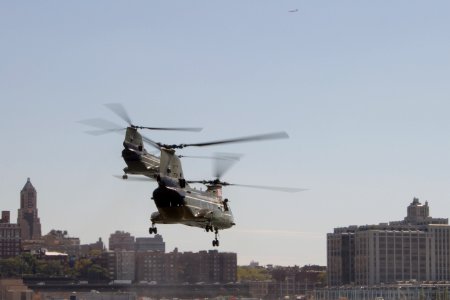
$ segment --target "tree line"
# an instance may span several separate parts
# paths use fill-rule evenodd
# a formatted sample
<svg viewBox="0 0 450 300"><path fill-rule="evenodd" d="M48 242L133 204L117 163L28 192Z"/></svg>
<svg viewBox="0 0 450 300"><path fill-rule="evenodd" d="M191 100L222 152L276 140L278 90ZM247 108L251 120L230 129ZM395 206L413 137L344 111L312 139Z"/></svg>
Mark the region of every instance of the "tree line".
<svg viewBox="0 0 450 300"><path fill-rule="evenodd" d="M84 280L95 281L106 281L110 279L107 269L103 267L99 261L101 253L93 253L87 258L77 258L73 257L66 260L51 260L45 259L37 255L33 255L29 253L23 253L21 255L9 258L0 259L0 277L7 278L17 277L22 278L64 278Z"/></svg>

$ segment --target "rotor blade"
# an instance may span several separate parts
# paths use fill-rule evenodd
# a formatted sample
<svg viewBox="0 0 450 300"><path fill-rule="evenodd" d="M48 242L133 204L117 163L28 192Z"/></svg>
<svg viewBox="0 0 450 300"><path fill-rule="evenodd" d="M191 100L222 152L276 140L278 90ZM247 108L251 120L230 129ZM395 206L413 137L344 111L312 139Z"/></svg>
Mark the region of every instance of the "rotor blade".
<svg viewBox="0 0 450 300"><path fill-rule="evenodd" d="M117 132L117 133L126 129L118 129L116 130L95 130L85 131L85 133L92 135L97 136L113 132Z"/></svg>
<svg viewBox="0 0 450 300"><path fill-rule="evenodd" d="M126 179L124 179L123 176L119 175L112 175L115 177L121 180L126 181L133 181L137 182L138 181L143 182L147 182L156 181L153 178L147 177L146 176L142 177L137 177L126 175L129 177Z"/></svg>
<svg viewBox="0 0 450 300"><path fill-rule="evenodd" d="M294 193L296 192L305 191L309 189L292 188L288 187L265 186L255 185L251 185L235 184L221 181L217 179L214 180L195 180L185 181L188 183L197 183L207 185L211 185L232 186L243 187L252 188L270 190L286 192Z"/></svg>
<svg viewBox="0 0 450 300"><path fill-rule="evenodd" d="M103 104L108 108L123 120L129 124L130 125L132 125L131 119L122 104L118 103L110 103L106 104Z"/></svg>
<svg viewBox="0 0 450 300"><path fill-rule="evenodd" d="M181 148L190 146L194 146L199 147L215 145L220 144L237 143L255 141L269 140L276 139L282 139L287 138L289 137L286 132L274 132L276 133L272 133L257 135L249 136L237 138L227 139L201 143L181 144Z"/></svg>
<svg viewBox="0 0 450 300"><path fill-rule="evenodd" d="M235 186L252 188L259 189L276 191L283 192L291 193L295 193L305 191L309 190L308 189L304 189L285 187L274 186L256 185L240 184L228 183L224 182L224 186Z"/></svg>
<svg viewBox="0 0 450 300"><path fill-rule="evenodd" d="M159 150L161 150L161 146L156 142L141 134L142 140L146 143L155 148Z"/></svg>
<svg viewBox="0 0 450 300"><path fill-rule="evenodd" d="M110 131L117 131L125 129L124 127L110 121L104 119L98 118L91 118L93 119L89 119L78 121L78 123L79 123L93 127L103 130Z"/></svg>
<svg viewBox="0 0 450 300"><path fill-rule="evenodd" d="M154 127L140 126L136 126L137 128L142 129L156 130L169 131L185 131L198 132L202 130L204 128L190 127Z"/></svg>
<svg viewBox="0 0 450 300"><path fill-rule="evenodd" d="M204 180L186 180L187 183L193 183L206 184Z"/></svg>
<svg viewBox="0 0 450 300"><path fill-rule="evenodd" d="M97 128L100 130L94 130L86 131L86 133L93 135L100 135L112 132L119 132L127 129L122 126L116 124L107 120L105 120L100 118L96 118L94 119L90 119L78 121L78 123L82 123L82 124Z"/></svg>
<svg viewBox="0 0 450 300"><path fill-rule="evenodd" d="M222 160L239 160L240 156L241 157L240 153L238 158L234 158L230 156L222 156L224 157L218 156L196 156L180 155L177 157L182 158L187 158L204 159Z"/></svg>
<svg viewBox="0 0 450 300"><path fill-rule="evenodd" d="M266 186L252 185L232 184L224 183L224 186L235 186L252 188L261 189L271 190L285 192L293 193L303 191L305 191L309 189L292 188L288 187L284 187Z"/></svg>
<svg viewBox="0 0 450 300"><path fill-rule="evenodd" d="M192 156L180 155L177 157L182 158L188 158L203 159L217 159L216 157L210 156Z"/></svg>
<svg viewBox="0 0 450 300"><path fill-rule="evenodd" d="M242 156L242 154L227 153L214 153L217 158L217 159L214 164L213 169L213 174L216 178L220 178L238 161L239 161Z"/></svg>
<svg viewBox="0 0 450 300"><path fill-rule="evenodd" d="M121 103L109 103L104 105L108 108L123 120L129 124L131 126L140 129L158 130L171 131L192 131L197 132L202 130L202 128L192 127L156 127L138 126L134 126L126 110Z"/></svg>

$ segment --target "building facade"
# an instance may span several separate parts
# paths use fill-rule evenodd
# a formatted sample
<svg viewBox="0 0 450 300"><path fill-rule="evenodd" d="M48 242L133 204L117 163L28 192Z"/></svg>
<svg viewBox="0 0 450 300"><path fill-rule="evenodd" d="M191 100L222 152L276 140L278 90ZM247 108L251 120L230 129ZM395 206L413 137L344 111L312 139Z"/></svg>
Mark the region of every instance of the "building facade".
<svg viewBox="0 0 450 300"><path fill-rule="evenodd" d="M0 278L0 299L5 300L33 300L33 291L31 290L24 284L22 279L4 279Z"/></svg>
<svg viewBox="0 0 450 300"><path fill-rule="evenodd" d="M139 252L152 251L165 252L165 243L161 235L156 234L154 237L137 237L135 241L135 251Z"/></svg>
<svg viewBox="0 0 450 300"><path fill-rule="evenodd" d="M21 250L21 244L20 227L16 224L10 224L10 211L2 211L2 217L0 220L0 258L7 258L16 256L20 254Z"/></svg>
<svg viewBox="0 0 450 300"><path fill-rule="evenodd" d="M116 280L124 280L132 282L135 281L135 272L136 260L135 251L122 250L116 249L115 251L111 251L105 252L108 272L111 279Z"/></svg>
<svg viewBox="0 0 450 300"><path fill-rule="evenodd" d="M166 274L165 253L159 252L148 251L146 252L136 252L136 281L141 282L153 282L160 283L167 282Z"/></svg>
<svg viewBox="0 0 450 300"><path fill-rule="evenodd" d="M38 216L37 201L37 193L34 187L31 183L30 178L28 178L26 183L20 193L20 207L18 211L18 220L17 222L21 230L21 236L22 240L37 240L41 238L41 227L40 220Z"/></svg>
<svg viewBox="0 0 450 300"><path fill-rule="evenodd" d="M335 228L333 233L327 234L328 286L340 286L348 284L367 285L385 284L411 280L422 281L450 281L450 227L447 219L429 217L429 203L422 204L415 197L407 209L407 216L401 221L394 221L377 225L353 226L342 228Z"/></svg>
<svg viewBox="0 0 450 300"><path fill-rule="evenodd" d="M68 254L70 256L76 256L76 257L80 256L80 239L76 237L69 237L67 231L59 230L52 230L41 238L43 242L42 247L49 251L64 253Z"/></svg>
<svg viewBox="0 0 450 300"><path fill-rule="evenodd" d="M237 257L236 253L221 253L216 250L193 252L179 252L176 248L173 252L167 253L151 251L136 253L136 282L141 281L163 283L197 283L201 282L206 283L225 283L237 281Z"/></svg>
<svg viewBox="0 0 450 300"><path fill-rule="evenodd" d="M123 250L134 251L135 249L135 238L130 233L122 231L115 231L117 232L111 234L109 238L109 249L110 251L119 250Z"/></svg>
<svg viewBox="0 0 450 300"><path fill-rule="evenodd" d="M396 284L376 285L367 287L355 286L350 286L334 287L315 289L309 293L309 299L322 300L336 299L355 300L409 300L445 300L450 298L450 284L445 282L426 283L410 282L401 282Z"/></svg>
<svg viewBox="0 0 450 300"><path fill-rule="evenodd" d="M91 255L93 251L99 253L101 253L106 250L103 242L101 237L97 242L89 244L84 244L80 245L80 255L86 257L90 256Z"/></svg>

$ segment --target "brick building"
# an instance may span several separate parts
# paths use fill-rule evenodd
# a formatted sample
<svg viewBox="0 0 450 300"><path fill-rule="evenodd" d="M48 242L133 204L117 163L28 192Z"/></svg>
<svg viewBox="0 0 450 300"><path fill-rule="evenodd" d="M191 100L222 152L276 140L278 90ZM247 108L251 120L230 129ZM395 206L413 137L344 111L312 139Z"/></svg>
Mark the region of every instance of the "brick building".
<svg viewBox="0 0 450 300"><path fill-rule="evenodd" d="M130 233L122 231L115 231L117 232L111 234L109 238L109 249L110 251L119 250L123 250L134 251L135 249L135 238Z"/></svg>
<svg viewBox="0 0 450 300"><path fill-rule="evenodd" d="M42 247L49 251L64 253L68 254L70 256L80 256L80 239L76 237L69 237L67 231L59 230L52 230L41 238L43 242Z"/></svg>
<svg viewBox="0 0 450 300"><path fill-rule="evenodd" d="M225 283L237 281L237 257L236 253L221 253L216 250L205 251L201 251L197 253L189 252L180 253L176 248L172 253L153 252L151 251L136 253L136 281L142 281L164 283L183 283L181 282L195 283L199 282L212 283L218 282Z"/></svg>
<svg viewBox="0 0 450 300"><path fill-rule="evenodd" d="M109 277L114 280L122 280L135 281L135 274L136 260L135 251L132 251L117 249L114 251L109 251L104 253L106 264L106 268L108 269Z"/></svg>
<svg viewBox="0 0 450 300"><path fill-rule="evenodd" d="M40 220L38 216L37 201L37 193L34 187L31 183L30 178L28 178L26 183L20 193L20 207L18 211L18 220L17 222L21 229L21 236L22 240L37 240L41 238L41 227Z"/></svg>
<svg viewBox="0 0 450 300"><path fill-rule="evenodd" d="M156 234L154 237L137 237L135 240L135 251L140 252L150 251L154 251L165 252L165 243L161 235Z"/></svg>
<svg viewBox="0 0 450 300"><path fill-rule="evenodd" d="M21 250L21 243L20 228L18 224L10 224L10 211L2 211L2 217L0 220L0 258L7 258L16 256L20 254Z"/></svg>
<svg viewBox="0 0 450 300"><path fill-rule="evenodd" d="M394 221L377 225L353 226L342 228L335 228L333 233L327 234L327 248L328 286L339 286L347 284L369 285L395 283L399 281L450 281L450 227L447 219L430 217L428 202L422 204L415 197L407 209L407 216L401 221Z"/></svg>

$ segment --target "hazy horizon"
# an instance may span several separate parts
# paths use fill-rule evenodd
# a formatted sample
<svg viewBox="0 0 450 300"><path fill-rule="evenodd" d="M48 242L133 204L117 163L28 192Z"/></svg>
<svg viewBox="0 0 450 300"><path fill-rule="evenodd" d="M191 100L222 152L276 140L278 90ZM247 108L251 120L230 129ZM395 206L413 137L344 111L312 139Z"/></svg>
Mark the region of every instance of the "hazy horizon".
<svg viewBox="0 0 450 300"><path fill-rule="evenodd" d="M77 121L98 117L126 125L102 104L121 102L137 125L204 127L200 133L168 132L145 132L153 140L168 143L192 143L286 130L290 139L179 150L182 155L210 155L216 152L241 153L243 158L221 178L232 183L295 187L309 190L295 194L233 187L223 188L235 217L236 226L220 232L220 251L237 252L240 266L253 260L263 264L289 265L326 264L326 234L336 227L371 224L403 219L414 196L429 203L431 216L447 218L450 214L450 117L450 38L448 34L450 2L444 1L289 1L279 2L260 0L222 2L174 1L88 1L66 2L45 1L5 2L0 4L1 67L0 72L0 128L2 143L0 150L0 209L13 211L13 222L19 205L19 193L29 176L36 189L43 234L52 229L61 229L89 244L119 229L137 236L148 236L149 217L157 209L150 198L156 183L122 182L111 175L121 175L125 164L121 157L123 136L115 134L92 136L85 133L89 128ZM159 225L157 231L163 235L167 250L194 251L213 249L211 242L214 236L200 229L179 225ZM183 171L188 180L212 179L211 161L183 159Z"/></svg>

